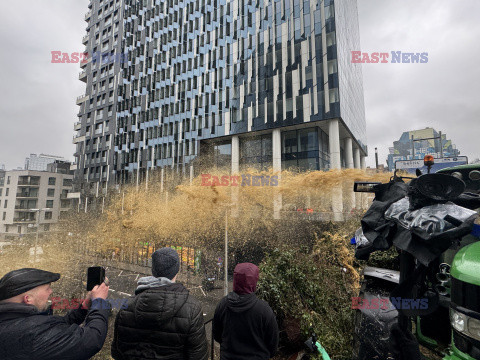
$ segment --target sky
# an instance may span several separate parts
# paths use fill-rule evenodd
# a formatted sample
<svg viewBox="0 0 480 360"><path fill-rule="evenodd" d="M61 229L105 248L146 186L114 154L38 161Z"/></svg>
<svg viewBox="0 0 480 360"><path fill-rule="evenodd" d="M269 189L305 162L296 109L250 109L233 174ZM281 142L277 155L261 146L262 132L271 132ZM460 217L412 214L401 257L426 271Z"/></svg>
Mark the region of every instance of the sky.
<svg viewBox="0 0 480 360"><path fill-rule="evenodd" d="M388 150L404 131L432 127L446 134L470 160L480 157L480 66L476 63L480 58L480 20L480 1L476 0L358 0L361 51L369 53L394 51L428 53L428 62L411 64L377 63L362 64L363 72L369 155L366 165L375 166L374 149L378 146L380 163L385 163ZM78 80L79 64L52 63L51 51L82 52L86 49L81 42L87 26L84 16L88 9L88 0L25 0L18 2L4 2L0 16L0 42L3 46L0 61L0 161L8 169L23 167L25 158L31 153L42 153L62 156L73 161L73 125L77 120L78 107L75 103L77 96L85 93L85 83Z"/></svg>

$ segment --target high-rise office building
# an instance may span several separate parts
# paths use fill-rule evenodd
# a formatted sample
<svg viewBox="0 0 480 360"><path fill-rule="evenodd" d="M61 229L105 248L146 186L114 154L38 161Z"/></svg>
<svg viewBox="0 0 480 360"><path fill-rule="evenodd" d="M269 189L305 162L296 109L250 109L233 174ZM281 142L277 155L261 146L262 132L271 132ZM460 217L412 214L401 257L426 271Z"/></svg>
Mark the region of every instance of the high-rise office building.
<svg viewBox="0 0 480 360"><path fill-rule="evenodd" d="M276 170L291 168L316 170L345 167L364 167L366 153L366 130L361 65L351 61L351 51L360 49L358 19L356 0L232 0L146 0L140 1L124 0L123 29L120 52L128 55L119 74L117 107L113 149L115 178L116 183L128 182L145 173L147 168L168 167L189 175L198 156L207 155L213 164L227 166L235 173L245 167L272 168ZM79 162L79 173L92 174L85 162Z"/></svg>
<svg viewBox="0 0 480 360"><path fill-rule="evenodd" d="M122 39L123 17L123 0L91 0L85 18L87 25L87 32L82 41L85 46L85 52L89 54L88 60L81 63L80 80L86 83L86 93L77 98L77 103L80 107L77 120L74 126L76 132L73 141L76 146L75 156L76 160L72 167L75 172L75 189L88 196L98 196L106 191L109 180L113 178L113 141L115 130L117 93L118 83L122 81L118 76L122 60L119 50Z"/></svg>

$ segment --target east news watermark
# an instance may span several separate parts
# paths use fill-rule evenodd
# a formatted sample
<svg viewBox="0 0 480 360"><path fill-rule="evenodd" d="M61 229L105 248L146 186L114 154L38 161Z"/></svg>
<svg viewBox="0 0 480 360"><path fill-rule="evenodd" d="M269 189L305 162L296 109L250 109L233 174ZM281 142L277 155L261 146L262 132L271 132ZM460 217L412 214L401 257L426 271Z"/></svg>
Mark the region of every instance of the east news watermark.
<svg viewBox="0 0 480 360"><path fill-rule="evenodd" d="M90 57L90 54L86 52L75 52L71 53L59 51L51 51L51 63L79 63L83 64L88 62L90 58L93 64L99 63L104 64L120 63L121 64L128 62L128 57L126 53L114 54L116 53L109 53L93 52Z"/></svg>
<svg viewBox="0 0 480 360"><path fill-rule="evenodd" d="M276 175L272 176L264 175L257 175L245 174L232 176L228 175L219 176L210 174L201 174L202 181L200 186L243 186L266 187L274 187L279 185L279 177Z"/></svg>
<svg viewBox="0 0 480 360"><path fill-rule="evenodd" d="M357 51L352 51L352 63L390 63L394 64L419 63L428 63L429 59L428 56L428 52L424 52L418 53L397 51L385 52L372 52L372 53Z"/></svg>
<svg viewBox="0 0 480 360"><path fill-rule="evenodd" d="M358 310L356 309L380 310L378 309L387 310L399 309L406 310L424 310L428 309L428 298L410 299L409 298L393 297L391 299L379 298L375 298L369 299L358 297L352 297L352 309Z"/></svg>
<svg viewBox="0 0 480 360"><path fill-rule="evenodd" d="M74 298L72 299L66 299L58 297L52 297L51 300L51 310L67 310L78 309L83 303L87 301L87 299ZM121 298L119 299L106 299L106 306L104 302L101 307L105 310L111 309L115 309L119 310L127 308L128 298Z"/></svg>

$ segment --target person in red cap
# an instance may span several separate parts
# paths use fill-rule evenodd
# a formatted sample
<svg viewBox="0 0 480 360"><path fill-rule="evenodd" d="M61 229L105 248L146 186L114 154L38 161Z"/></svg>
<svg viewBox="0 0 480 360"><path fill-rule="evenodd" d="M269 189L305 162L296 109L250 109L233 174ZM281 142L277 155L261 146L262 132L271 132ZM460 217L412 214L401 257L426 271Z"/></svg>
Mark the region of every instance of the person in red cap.
<svg viewBox="0 0 480 360"><path fill-rule="evenodd" d="M264 301L257 298L255 293L259 275L259 269L256 265L249 263L242 263L235 266L233 282L233 291L221 300L215 311L213 322L213 331L214 339L220 344L221 360L263 360L273 357L278 348L278 327L275 315L269 305Z"/></svg>
<svg viewBox="0 0 480 360"><path fill-rule="evenodd" d="M8 272L0 281L0 360L87 360L100 351L106 338L108 327L109 305L105 300L108 295L108 286L104 283L95 287L87 296L87 300L76 309L72 310L65 316L48 316L48 301L52 291L49 284L60 279L60 274L32 268L25 268Z"/></svg>

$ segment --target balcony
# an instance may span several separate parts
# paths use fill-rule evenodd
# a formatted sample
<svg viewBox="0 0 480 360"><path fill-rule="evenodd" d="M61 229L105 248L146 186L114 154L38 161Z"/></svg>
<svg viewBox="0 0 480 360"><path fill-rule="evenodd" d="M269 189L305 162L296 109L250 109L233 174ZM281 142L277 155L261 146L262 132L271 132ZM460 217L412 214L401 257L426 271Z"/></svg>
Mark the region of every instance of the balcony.
<svg viewBox="0 0 480 360"><path fill-rule="evenodd" d="M15 223L35 223L36 221L35 219L27 218L14 218L13 221Z"/></svg>
<svg viewBox="0 0 480 360"><path fill-rule="evenodd" d="M85 21L88 21L90 18L92 14L92 11L88 11L85 15Z"/></svg>
<svg viewBox="0 0 480 360"><path fill-rule="evenodd" d="M89 35L88 34L86 35L82 38L82 44L86 45L87 44L89 39Z"/></svg>
<svg viewBox="0 0 480 360"><path fill-rule="evenodd" d="M67 199L80 199L81 194L79 193L81 192L69 192L67 195Z"/></svg>
<svg viewBox="0 0 480 360"><path fill-rule="evenodd" d="M81 128L81 122L79 121L75 123L74 126L74 131L79 131Z"/></svg>
<svg viewBox="0 0 480 360"><path fill-rule="evenodd" d="M87 82L87 72L85 69L83 72L82 70L79 74L79 80L86 82Z"/></svg>
<svg viewBox="0 0 480 360"><path fill-rule="evenodd" d="M89 96L85 94L86 95L81 95L77 97L76 102L77 105L81 105L81 104L89 99Z"/></svg>
<svg viewBox="0 0 480 360"><path fill-rule="evenodd" d="M34 207L36 206L30 206L27 204L22 204L18 205L15 205L15 210L26 210L31 211L36 208Z"/></svg>
<svg viewBox="0 0 480 360"><path fill-rule="evenodd" d="M103 129L99 128L101 129L96 129L95 131L95 135L99 135L103 133Z"/></svg>
<svg viewBox="0 0 480 360"><path fill-rule="evenodd" d="M70 170L73 171L77 170L78 168L78 164L76 163L72 163L70 166Z"/></svg>
<svg viewBox="0 0 480 360"><path fill-rule="evenodd" d="M86 67L88 63L89 64L92 60L92 57L89 58L85 61L80 61L80 66L82 69Z"/></svg>
<svg viewBox="0 0 480 360"><path fill-rule="evenodd" d="M73 144L75 144L85 141L85 138L87 137L83 136L74 136L73 139Z"/></svg>
<svg viewBox="0 0 480 360"><path fill-rule="evenodd" d="M23 191L21 192L16 194L16 198L38 198L38 193L37 191L33 192Z"/></svg>
<svg viewBox="0 0 480 360"><path fill-rule="evenodd" d="M33 186L38 187L40 182L39 179L32 179L28 180L19 180L18 182L18 186Z"/></svg>

